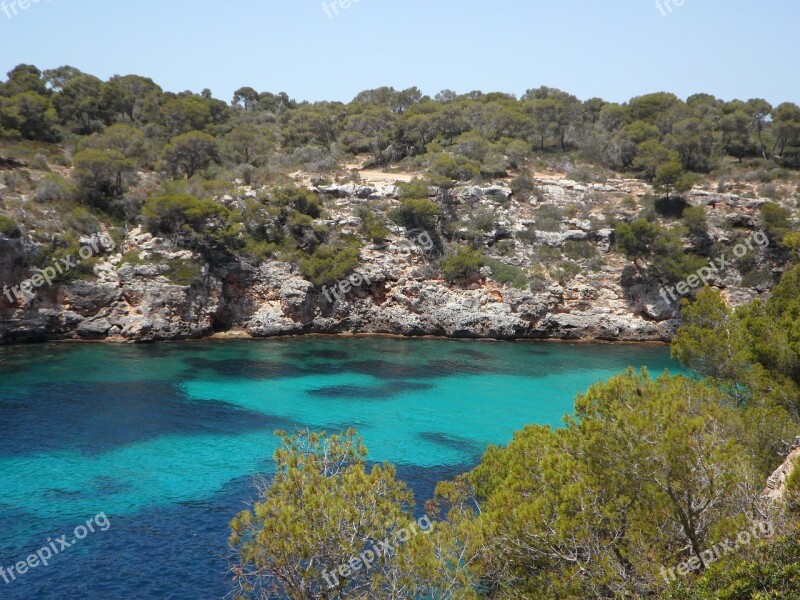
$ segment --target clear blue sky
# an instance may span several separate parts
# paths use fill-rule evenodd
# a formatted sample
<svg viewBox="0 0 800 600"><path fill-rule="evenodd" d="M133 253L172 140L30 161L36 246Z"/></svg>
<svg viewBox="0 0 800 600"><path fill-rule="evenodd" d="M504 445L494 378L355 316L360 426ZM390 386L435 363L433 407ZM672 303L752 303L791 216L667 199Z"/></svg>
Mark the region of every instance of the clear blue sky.
<svg viewBox="0 0 800 600"><path fill-rule="evenodd" d="M726 99L763 97L774 103L789 101L800 103L800 78L798 74L800 3L796 0L685 0L663 16L653 0L356 0L329 19L319 0L42 0L14 14L6 16L0 0L0 70L4 73L19 63L32 63L43 69L68 64L105 79L115 74L144 74L171 91L212 89L215 96L228 101L235 89L246 84L260 91L285 91L297 99L349 100L361 90L388 84L400 89L416 85L431 96L441 89L503 91L518 94L541 85L559 87L584 99L595 96L619 102L649 91L672 91L682 97L705 91Z"/></svg>

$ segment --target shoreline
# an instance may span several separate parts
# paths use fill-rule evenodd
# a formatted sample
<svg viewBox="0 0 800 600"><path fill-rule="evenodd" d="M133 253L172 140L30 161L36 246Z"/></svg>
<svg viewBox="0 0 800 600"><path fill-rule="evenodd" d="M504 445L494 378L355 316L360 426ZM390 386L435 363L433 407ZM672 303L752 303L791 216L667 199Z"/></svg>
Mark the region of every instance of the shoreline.
<svg viewBox="0 0 800 600"><path fill-rule="evenodd" d="M618 340L594 338L582 338L576 339L551 337L545 338L512 338L506 339L487 337L455 337L443 335L425 335L413 336L391 333L357 333L351 332L329 333L314 332L279 335L264 337L252 336L244 331L234 331L218 332L206 336L180 339L136 340L121 338L89 339L69 338L21 341L0 344L0 350L16 346L26 346L48 344L91 344L114 345L140 345L182 343L193 343L239 341L265 342L274 340L279 341L308 338L377 339L472 342L485 343L531 343L617 345L669 347L671 342L656 340Z"/></svg>

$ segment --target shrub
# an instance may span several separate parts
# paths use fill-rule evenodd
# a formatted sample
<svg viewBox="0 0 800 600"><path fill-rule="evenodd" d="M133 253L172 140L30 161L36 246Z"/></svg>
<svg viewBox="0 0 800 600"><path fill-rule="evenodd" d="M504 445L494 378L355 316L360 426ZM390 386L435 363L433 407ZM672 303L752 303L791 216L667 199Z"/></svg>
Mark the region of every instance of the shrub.
<svg viewBox="0 0 800 600"><path fill-rule="evenodd" d="M146 226L153 233L177 233L185 226L199 233L205 228L209 220L225 218L229 215L229 210L217 202L206 200L183 194L154 197L147 200L142 211Z"/></svg>
<svg viewBox="0 0 800 600"><path fill-rule="evenodd" d="M474 179L481 173L481 165L475 161L461 155L453 156L449 154L440 154L432 163L429 170L430 175L446 177L455 181L469 181Z"/></svg>
<svg viewBox="0 0 800 600"><path fill-rule="evenodd" d="M627 194L621 201L622 207L628 210L636 210L639 206L638 202L634 196Z"/></svg>
<svg viewBox="0 0 800 600"><path fill-rule="evenodd" d="M199 282L202 278L204 273L204 267L196 261L192 260L178 259L167 260L168 270L163 274L170 282L176 285L187 287Z"/></svg>
<svg viewBox="0 0 800 600"><path fill-rule="evenodd" d="M458 246L442 260L442 271L446 280L452 282L466 281L475 278L484 263L481 253L474 249L464 246Z"/></svg>
<svg viewBox="0 0 800 600"><path fill-rule="evenodd" d="M708 226L705 208L700 206L696 207L688 207L683 212L682 219L683 223L692 235L701 236L705 236L708 231Z"/></svg>
<svg viewBox="0 0 800 600"><path fill-rule="evenodd" d="M75 170L71 173L76 185L79 197L82 201L95 206L101 206L109 200L119 197L123 193L125 176L134 171L134 163L116 150L105 151L93 149L89 149L78 153L74 157Z"/></svg>
<svg viewBox="0 0 800 600"><path fill-rule="evenodd" d="M764 228L770 236L775 240L782 240L791 230L791 221L790 223L791 212L778 204L770 202L762 206L761 211L761 217Z"/></svg>
<svg viewBox="0 0 800 600"><path fill-rule="evenodd" d="M374 242L380 242L389 238L390 232L383 222L381 218L377 217L373 212L363 207L358 207L363 210L357 210L356 213L361 219L361 231L370 239Z"/></svg>
<svg viewBox="0 0 800 600"><path fill-rule="evenodd" d="M555 205L545 204L539 207L535 212L536 225L535 228L540 231L550 231L552 232L561 230L561 224L563 220L563 211Z"/></svg>
<svg viewBox="0 0 800 600"><path fill-rule="evenodd" d="M512 194L516 198L523 201L530 199L534 192L535 188L535 182L532 176L526 171L521 173L512 180L511 185Z"/></svg>
<svg viewBox="0 0 800 600"><path fill-rule="evenodd" d="M516 250L516 243L512 240L506 239L498 242L495 246L496 252L502 256L511 256L515 254Z"/></svg>
<svg viewBox="0 0 800 600"><path fill-rule="evenodd" d="M11 219L5 216L0 215L0 233L3 234L7 237L13 239L21 237L21 231L18 225Z"/></svg>
<svg viewBox="0 0 800 600"><path fill-rule="evenodd" d="M548 266L563 258L561 249L552 247L546 244L543 244L535 248L535 249L531 256L533 262L540 265Z"/></svg>
<svg viewBox="0 0 800 600"><path fill-rule="evenodd" d="M430 188L429 183L422 179L415 178L408 182L402 182L398 184L398 190L400 199L427 199L430 195Z"/></svg>
<svg viewBox="0 0 800 600"><path fill-rule="evenodd" d="M316 195L309 191L295 186L280 188L274 191L270 199L270 203L282 208L289 208L316 219L322 215L322 207Z"/></svg>
<svg viewBox="0 0 800 600"><path fill-rule="evenodd" d="M509 284L518 289L525 289L529 287L527 273L522 269L513 265L507 264L499 260L491 258L484 258L485 265L491 268L493 279L499 283Z"/></svg>
<svg viewBox="0 0 800 600"><path fill-rule="evenodd" d="M50 171L46 155L41 154L37 154L30 163L30 167L37 170Z"/></svg>
<svg viewBox="0 0 800 600"><path fill-rule="evenodd" d="M599 255L597 249L591 242L583 240L567 240L562 247L562 251L565 256L573 260L587 260L595 258Z"/></svg>
<svg viewBox="0 0 800 600"><path fill-rule="evenodd" d="M439 207L434 203L426 199L416 198L401 199L401 206L391 212L390 217L393 221L397 222L408 229L420 229L431 230L435 229L435 219L440 213Z"/></svg>
<svg viewBox="0 0 800 600"><path fill-rule="evenodd" d="M573 279L583 270L577 263L570 261L561 261L552 274L553 278L557 280L562 285L564 285Z"/></svg>
<svg viewBox="0 0 800 600"><path fill-rule="evenodd" d="M331 285L346 278L358 267L360 255L357 242L348 240L318 247L311 256L301 260L300 267L302 274L313 283L318 286Z"/></svg>
<svg viewBox="0 0 800 600"><path fill-rule="evenodd" d="M66 219L67 224L76 231L82 234L89 235L98 232L101 226L100 221L85 207L79 206L74 208Z"/></svg>
<svg viewBox="0 0 800 600"><path fill-rule="evenodd" d="M63 177L57 174L50 174L39 181L37 189L34 196L34 200L38 202L50 202L67 198L73 195L74 189Z"/></svg>

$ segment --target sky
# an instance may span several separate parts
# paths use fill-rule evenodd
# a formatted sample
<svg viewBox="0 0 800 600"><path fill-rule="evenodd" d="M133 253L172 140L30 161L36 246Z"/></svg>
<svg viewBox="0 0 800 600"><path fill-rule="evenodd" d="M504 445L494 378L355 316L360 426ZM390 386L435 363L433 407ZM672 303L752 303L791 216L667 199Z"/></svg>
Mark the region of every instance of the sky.
<svg viewBox="0 0 800 600"><path fill-rule="evenodd" d="M593 96L619 102L649 92L670 91L684 98L703 91L724 99L762 97L775 104L788 100L800 104L800 78L798 74L800 2L793 0L657 0L619 0L325 0L172 0L0 0L0 73L5 73L22 62L44 69L68 64L105 79L119 73L149 76L168 91L211 89L217 98L229 101L236 89L247 85L260 91L285 92L299 100L350 100L360 91L385 85L400 89L416 86L430 96L446 88L462 93L474 90L507 92L519 95L541 85L560 88L585 100Z"/></svg>

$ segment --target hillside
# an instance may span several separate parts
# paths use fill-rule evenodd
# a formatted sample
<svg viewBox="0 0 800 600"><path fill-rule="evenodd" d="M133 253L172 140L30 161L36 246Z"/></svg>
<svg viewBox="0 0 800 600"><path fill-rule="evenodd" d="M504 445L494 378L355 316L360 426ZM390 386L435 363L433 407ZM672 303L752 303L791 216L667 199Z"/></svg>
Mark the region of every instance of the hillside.
<svg viewBox="0 0 800 600"><path fill-rule="evenodd" d="M140 76L113 77L108 83L68 67L46 72L22 64L0 87L0 278L0 342L69 338L142 341L193 338L219 334L261 337L303 333L384 333L459 337L593 339L639 341L670 340L679 322L680 302L707 284L720 288L734 306L769 294L796 244L799 179L796 170L800 109L788 102L775 108L759 100L726 102L701 94L683 101L665 92L636 98L622 105L578 98L551 88L532 89L520 100L506 94L439 94L433 100L417 91L383 88L362 93L351 103L299 103L285 96L242 88L228 105L207 92L172 94Z"/></svg>

